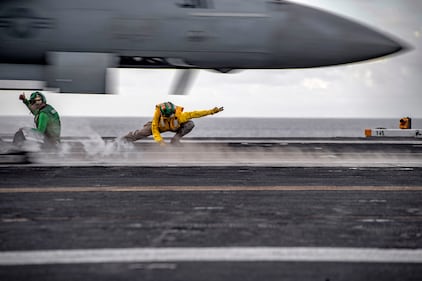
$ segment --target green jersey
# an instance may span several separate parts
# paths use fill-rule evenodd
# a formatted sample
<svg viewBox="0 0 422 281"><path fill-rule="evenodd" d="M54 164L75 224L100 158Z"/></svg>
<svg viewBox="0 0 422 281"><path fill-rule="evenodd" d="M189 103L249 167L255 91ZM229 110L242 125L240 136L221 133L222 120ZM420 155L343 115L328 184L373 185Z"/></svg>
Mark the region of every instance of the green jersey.
<svg viewBox="0 0 422 281"><path fill-rule="evenodd" d="M58 113L51 105L47 104L39 110L32 110L29 105L26 101L25 103L34 115L34 121L37 129L36 130L43 134L50 142L56 143L60 141L61 125L60 118Z"/></svg>

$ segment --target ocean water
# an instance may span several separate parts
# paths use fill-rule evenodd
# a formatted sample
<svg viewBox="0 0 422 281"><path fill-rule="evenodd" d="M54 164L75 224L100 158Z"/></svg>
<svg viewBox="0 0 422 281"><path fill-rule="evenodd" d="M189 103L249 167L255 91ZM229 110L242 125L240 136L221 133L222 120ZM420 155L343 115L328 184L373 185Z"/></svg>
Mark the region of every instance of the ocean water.
<svg viewBox="0 0 422 281"><path fill-rule="evenodd" d="M334 137L364 137L364 132L365 128L399 128L399 118L395 119L348 119L326 118L226 118L210 116L192 120L196 125L194 129L187 137L235 137L233 138L252 137L270 138L317 137L327 138ZM94 136L109 137L117 137L125 135L128 132L140 128L151 118L139 117L71 117L65 116L61 118L62 122L62 137L90 137ZM13 136L16 131L22 127L34 127L32 115L26 116L0 116L0 137ZM422 128L422 119L412 119L412 128ZM165 133L164 137L169 136L173 136L169 133Z"/></svg>

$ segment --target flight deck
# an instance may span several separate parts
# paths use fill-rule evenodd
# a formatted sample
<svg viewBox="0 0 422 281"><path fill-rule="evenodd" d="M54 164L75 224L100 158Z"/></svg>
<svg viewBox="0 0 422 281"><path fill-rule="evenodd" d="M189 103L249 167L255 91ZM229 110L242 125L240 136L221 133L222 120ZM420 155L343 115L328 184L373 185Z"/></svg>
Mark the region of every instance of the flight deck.
<svg viewBox="0 0 422 281"><path fill-rule="evenodd" d="M134 144L117 144L113 139L87 140L64 139L61 149L39 152L28 152L20 156L27 157L27 163L1 163L0 168L0 280L172 280L418 280L422 275L422 141L417 139L254 139L187 139L181 145L161 147L152 141L140 141Z"/></svg>
<svg viewBox="0 0 422 281"><path fill-rule="evenodd" d="M97 165L110 166L116 165L133 166L275 166L283 167L300 166L380 167L422 167L422 139L416 138L283 138L187 138L178 146L171 145L167 139L167 145L161 146L150 139L129 143L119 141L114 138L88 138L84 139L64 138L59 146L53 149L41 150L32 144L25 152L21 150L13 151L7 138L3 143L3 147L9 145L9 149L0 156L0 164L10 164L24 162L34 165L73 166Z"/></svg>

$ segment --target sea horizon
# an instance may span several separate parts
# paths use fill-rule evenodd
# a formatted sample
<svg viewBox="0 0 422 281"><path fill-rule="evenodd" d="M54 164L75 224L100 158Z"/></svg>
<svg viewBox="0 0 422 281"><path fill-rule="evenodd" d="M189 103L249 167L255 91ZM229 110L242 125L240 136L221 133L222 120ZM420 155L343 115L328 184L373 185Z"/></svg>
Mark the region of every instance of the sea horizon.
<svg viewBox="0 0 422 281"><path fill-rule="evenodd" d="M295 118L255 117L251 118L245 117L205 117L192 120L195 122L195 129L186 137L202 137L229 138L238 137L279 138L298 137L303 138L310 137L325 137L329 138L338 137L364 137L364 132L366 128L380 128L399 129L399 118ZM150 121L151 117L85 117L61 116L62 128L62 137L90 137L94 136L107 137L117 137L122 136L131 131L142 128L145 123ZM34 127L33 117L29 115L27 116L4 116L0 117L0 137L13 136L20 127ZM422 128L422 118L412 118L412 128Z"/></svg>

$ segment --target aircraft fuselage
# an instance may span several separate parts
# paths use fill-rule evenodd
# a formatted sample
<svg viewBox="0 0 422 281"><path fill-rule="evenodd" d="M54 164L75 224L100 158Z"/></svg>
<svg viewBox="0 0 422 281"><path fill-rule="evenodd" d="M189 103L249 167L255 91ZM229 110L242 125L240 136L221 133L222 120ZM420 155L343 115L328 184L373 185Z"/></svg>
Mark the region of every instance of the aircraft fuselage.
<svg viewBox="0 0 422 281"><path fill-rule="evenodd" d="M5 0L0 2L0 64L52 65L60 70L64 67L72 67L74 61L84 61L92 53L103 54L101 67L158 67L215 69L225 73L233 69L268 69L301 68L335 65L365 60L393 53L401 49L399 44L380 33L362 25L327 12L286 1L256 0L194 0L190 1L176 0L123 0L119 1L105 0L30 0ZM18 76L17 71L8 74L0 67L0 79L8 79ZM84 55L78 58L79 53Z"/></svg>

